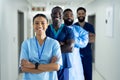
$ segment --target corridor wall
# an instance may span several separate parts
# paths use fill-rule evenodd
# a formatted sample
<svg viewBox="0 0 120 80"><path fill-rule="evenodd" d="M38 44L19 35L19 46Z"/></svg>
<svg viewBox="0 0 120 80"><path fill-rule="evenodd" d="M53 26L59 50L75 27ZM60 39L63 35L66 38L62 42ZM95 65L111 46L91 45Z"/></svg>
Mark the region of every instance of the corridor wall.
<svg viewBox="0 0 120 80"><path fill-rule="evenodd" d="M0 0L0 80L17 80L19 72L18 74L18 10L23 12L24 14L25 21L24 22L24 26L25 30L23 31L27 32L26 26L27 28L27 23L26 19L27 21L28 7L28 3L24 0ZM27 35L26 33L25 36Z"/></svg>
<svg viewBox="0 0 120 80"><path fill-rule="evenodd" d="M120 64L119 60L120 54L119 47L120 49L120 30L119 32L120 28L119 24L120 22L120 8L119 10L120 6L120 1L118 0L96 0L90 4L85 6L87 8L88 12L86 12L90 15L91 14L95 14L96 16L96 45L95 50L96 48L95 55L95 68L98 73L102 78L102 80L119 80L120 78L119 73L120 75L120 69L119 71ZM110 30L105 28L107 27L106 24L106 11L109 7L113 7L113 24L112 29L113 31L111 32L112 36L107 36L105 32Z"/></svg>

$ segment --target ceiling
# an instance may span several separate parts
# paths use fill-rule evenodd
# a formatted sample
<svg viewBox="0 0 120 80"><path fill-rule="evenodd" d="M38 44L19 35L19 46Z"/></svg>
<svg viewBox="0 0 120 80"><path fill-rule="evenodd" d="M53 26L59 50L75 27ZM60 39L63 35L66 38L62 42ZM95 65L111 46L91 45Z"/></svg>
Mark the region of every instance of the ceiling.
<svg viewBox="0 0 120 80"><path fill-rule="evenodd" d="M76 6L81 5L85 5L95 0L27 0L30 5L33 6L42 7L46 7L58 5L65 6L74 6L72 5Z"/></svg>

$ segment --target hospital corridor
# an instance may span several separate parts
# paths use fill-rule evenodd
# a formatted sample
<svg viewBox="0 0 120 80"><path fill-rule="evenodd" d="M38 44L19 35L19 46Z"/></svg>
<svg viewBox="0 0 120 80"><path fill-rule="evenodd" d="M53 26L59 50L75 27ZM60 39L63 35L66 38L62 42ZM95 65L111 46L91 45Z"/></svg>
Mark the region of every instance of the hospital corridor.
<svg viewBox="0 0 120 80"><path fill-rule="evenodd" d="M21 45L23 41L36 35L33 29L33 17L37 14L39 13L44 14L47 16L49 24L52 23L51 14L52 7L59 6L64 10L69 7L73 12L74 18L74 23L78 21L77 18L77 12L76 12L78 7L84 7L86 10L86 16L85 21L93 25L95 30L95 41L92 45L92 80L120 80L120 61L119 63L120 55L120 50L119 52L120 46L120 0L0 0L0 80L22 80L23 74L20 70L19 68L20 64L20 55Z"/></svg>

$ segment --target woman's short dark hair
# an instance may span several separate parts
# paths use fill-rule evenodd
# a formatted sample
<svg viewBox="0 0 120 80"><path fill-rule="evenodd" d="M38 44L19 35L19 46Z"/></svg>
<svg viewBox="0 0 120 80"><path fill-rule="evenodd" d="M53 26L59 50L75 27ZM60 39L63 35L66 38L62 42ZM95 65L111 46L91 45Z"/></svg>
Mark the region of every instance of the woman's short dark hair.
<svg viewBox="0 0 120 80"><path fill-rule="evenodd" d="M47 19L46 15L42 14L36 14L33 18L33 24L36 17L44 17L47 21L48 23L48 17Z"/></svg>

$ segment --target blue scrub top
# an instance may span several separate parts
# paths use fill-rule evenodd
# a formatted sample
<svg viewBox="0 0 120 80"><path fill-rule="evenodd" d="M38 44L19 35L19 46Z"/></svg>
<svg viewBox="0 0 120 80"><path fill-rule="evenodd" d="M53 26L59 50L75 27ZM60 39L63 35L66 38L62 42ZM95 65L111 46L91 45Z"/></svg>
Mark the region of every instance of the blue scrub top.
<svg viewBox="0 0 120 80"><path fill-rule="evenodd" d="M49 25L46 31L46 35L54 39L55 39L60 42L63 42L70 39L74 39L74 34L72 30L72 29L69 28L63 24L61 26L56 33L55 29L53 27L52 23L51 25Z"/></svg>
<svg viewBox="0 0 120 80"><path fill-rule="evenodd" d="M79 50L81 48L83 48L87 46L89 38L88 40L88 32L84 29L81 27L77 25L72 25L67 27L71 28L73 30L75 37L75 42L74 47L73 54L70 54L70 58L72 63L72 68L69 69L69 80L84 80L84 75L83 68L80 55Z"/></svg>
<svg viewBox="0 0 120 80"><path fill-rule="evenodd" d="M81 56L85 57L86 56L91 56L92 55L91 44L92 43L88 43L88 45L84 48L80 48L80 52ZM93 25L89 24L90 23L85 22L85 25L82 27L87 31L95 34L94 28ZM80 26L79 25L78 21L77 23L74 24L76 25Z"/></svg>
<svg viewBox="0 0 120 80"><path fill-rule="evenodd" d="M56 29L54 29L52 24L50 24L47 29L46 31L46 35L50 37L59 41L60 42L65 42L67 40L73 39L74 41L74 34L72 30L72 29L69 28L63 24L61 26L58 30L57 32L54 30ZM70 68L72 63L71 63L69 59L69 55L65 53L66 54L62 53L63 62L63 66L61 67L66 68ZM68 51L68 53L69 53L69 52Z"/></svg>
<svg viewBox="0 0 120 80"><path fill-rule="evenodd" d="M84 29L81 27L77 25L76 25L67 26L73 30L75 37L75 48L83 48L87 46L89 40L88 36L88 32Z"/></svg>
<svg viewBox="0 0 120 80"><path fill-rule="evenodd" d="M56 62L57 64L62 65L62 58L61 53L60 46L57 40L55 40L49 37L46 38L43 51L42 52L41 58L39 58L38 52L38 48L41 52L43 45L40 46L39 44L37 47L36 42L36 37L32 37L34 38L31 38L27 40L26 40L22 43L21 50L20 60L25 59L33 63L39 62L37 63L42 64L46 64L50 63L52 57L55 56L56 56L58 60ZM58 80L57 75L57 71L54 71L50 72L43 72L38 74L28 73L24 73L23 78L23 80ZM38 45L38 41L37 39L37 43Z"/></svg>

